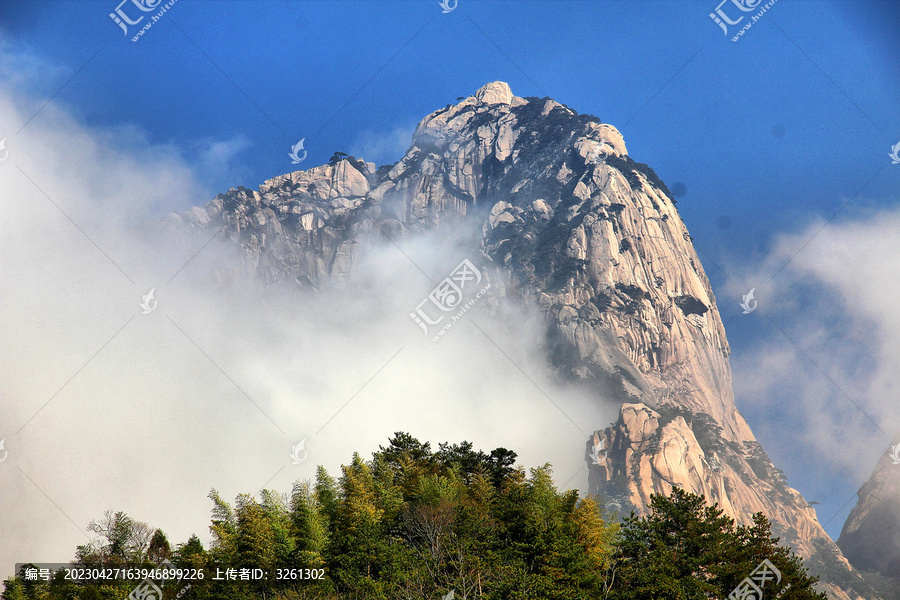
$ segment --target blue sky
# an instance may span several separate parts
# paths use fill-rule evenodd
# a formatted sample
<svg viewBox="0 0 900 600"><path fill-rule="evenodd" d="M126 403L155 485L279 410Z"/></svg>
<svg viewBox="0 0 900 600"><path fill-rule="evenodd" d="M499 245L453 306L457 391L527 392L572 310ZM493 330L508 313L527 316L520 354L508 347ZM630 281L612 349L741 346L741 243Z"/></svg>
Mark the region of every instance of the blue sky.
<svg viewBox="0 0 900 600"><path fill-rule="evenodd" d="M325 162L334 151L352 152L381 164L399 160L415 124L428 113L471 93L488 81L505 80L518 96L548 96L620 128L633 159L649 164L679 196L679 206L715 288L736 359L760 353L781 334L762 319L740 315L738 290L750 272L765 280L780 265L768 259L786 236L797 235L797 249L817 219L842 223L898 207L900 167L890 165L889 148L900 141L900 5L894 2L779 0L735 43L709 18L716 1L459 1L456 10L443 15L437 0L317 2L180 0L135 43L107 16L119 4L114 0L91 1L5 2L0 5L0 29L8 43L52 66L29 80L31 92L73 113L88 128L128 127L129 135L176 151L199 172L210 197L238 184L249 188L290 169L289 147L303 137L309 154L304 167ZM836 538L855 491L871 462L854 471L814 468L818 445L793 444L783 438L797 422L780 422L777 408L755 404L750 393L737 401L763 445L808 499L821 499L820 520L835 516L825 528ZM803 348L818 371L830 344L842 344L863 357L868 350L849 313L839 311L830 318L832 342ZM802 322L802 302L793 302L774 318L785 327ZM47 115L36 102L33 121L16 133L0 125L12 145ZM872 427L870 459L882 452L890 437ZM826 295L814 286L794 289L796 294ZM159 211L186 208L175 201L160 204ZM858 365L832 364L836 370L866 371ZM841 379L827 368L808 376ZM752 368L736 369L736 378L753 378ZM754 387L738 380L737 390Z"/></svg>

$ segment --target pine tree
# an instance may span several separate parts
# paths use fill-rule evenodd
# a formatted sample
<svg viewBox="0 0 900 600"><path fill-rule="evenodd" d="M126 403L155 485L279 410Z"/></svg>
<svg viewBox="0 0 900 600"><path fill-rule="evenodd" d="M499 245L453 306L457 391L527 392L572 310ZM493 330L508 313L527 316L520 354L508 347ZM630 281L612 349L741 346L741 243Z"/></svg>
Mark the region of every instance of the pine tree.
<svg viewBox="0 0 900 600"><path fill-rule="evenodd" d="M166 536L162 530L156 529L150 542L147 554L150 561L156 564L160 563L164 560L170 558L171 554L171 549L170 544Z"/></svg>
<svg viewBox="0 0 900 600"><path fill-rule="evenodd" d="M650 514L641 518L631 515L623 524L615 558L616 579L609 597L615 600L703 600L710 598L724 598L765 559L770 560L781 573L780 590L790 584L790 600L825 600L825 595L815 592L812 587L816 580L808 576L800 560L789 550L776 545L778 540L770 537L770 525L763 515L756 515L752 527L738 526L716 506L707 506L703 497L674 488L670 497L655 495L651 497Z"/></svg>

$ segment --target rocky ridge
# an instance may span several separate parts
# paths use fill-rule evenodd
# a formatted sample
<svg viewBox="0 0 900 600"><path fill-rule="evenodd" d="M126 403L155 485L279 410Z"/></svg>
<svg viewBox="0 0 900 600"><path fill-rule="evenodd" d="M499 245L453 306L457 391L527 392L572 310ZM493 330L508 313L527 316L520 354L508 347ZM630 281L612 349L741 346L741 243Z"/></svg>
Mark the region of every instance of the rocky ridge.
<svg viewBox="0 0 900 600"><path fill-rule="evenodd" d="M858 492L858 502L849 515L837 542L842 551L854 567L863 571L876 573L886 578L885 584L900 590L900 440L895 440L895 445L890 448L876 466L871 477Z"/></svg>
<svg viewBox="0 0 900 600"><path fill-rule="evenodd" d="M762 510L772 521L777 534L830 575L825 586L835 599L862 597L850 590L858 579L800 494L789 487L760 446L734 404L727 341L713 292L670 192L649 166L631 160L619 130L551 99L514 97L507 84L494 81L458 103L433 112L419 123L408 151L398 163L381 167L350 157L336 156L329 164L272 178L255 191L235 187L202 207L169 216L169 222L189 231L219 228L241 248L249 266L263 281L291 281L302 287L315 287L321 279L344 276L358 260L361 235L407 236L462 220L480 222L482 262L495 268L504 285L495 287L511 301L539 307L548 323L546 339L539 341L560 375L622 402L618 422L595 433L587 444L591 491L605 496L625 510L643 511L651 493L668 493L675 485L707 496L743 524Z"/></svg>

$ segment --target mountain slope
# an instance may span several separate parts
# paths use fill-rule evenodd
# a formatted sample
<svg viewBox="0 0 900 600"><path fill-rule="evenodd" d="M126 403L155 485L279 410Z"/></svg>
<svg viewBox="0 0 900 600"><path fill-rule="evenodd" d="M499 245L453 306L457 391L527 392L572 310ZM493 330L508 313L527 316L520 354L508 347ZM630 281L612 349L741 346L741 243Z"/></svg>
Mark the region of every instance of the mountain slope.
<svg viewBox="0 0 900 600"><path fill-rule="evenodd" d="M484 262L498 268L507 300L539 307L547 319L547 335L539 343L561 375L623 403L617 424L596 432L587 444L591 491L642 513L651 493L668 493L675 485L707 496L744 524L756 510L773 520L773 530L830 578L827 587L835 598L853 598L858 579L798 492L790 488L761 448L734 403L726 337L713 292L671 194L649 166L631 160L619 131L591 115L582 115L550 99L516 98L505 83L493 82L462 101L430 114L418 125L408 152L396 165L380 168L352 157L266 181L257 192L240 187L218 196L205 207L170 216L171 222L189 230L220 228L241 247L250 268L263 280L295 281L300 287L315 287L320 279L346 274L357 261L361 237L374 232L394 239L462 220L481 222L480 252Z"/></svg>
<svg viewBox="0 0 900 600"><path fill-rule="evenodd" d="M863 571L874 572L886 578L884 585L892 587L895 591L900 589L900 466L890 453L886 453L878 463L871 477L859 490L857 504L850 513L837 542L842 551L854 567ZM900 440L892 449L900 448Z"/></svg>

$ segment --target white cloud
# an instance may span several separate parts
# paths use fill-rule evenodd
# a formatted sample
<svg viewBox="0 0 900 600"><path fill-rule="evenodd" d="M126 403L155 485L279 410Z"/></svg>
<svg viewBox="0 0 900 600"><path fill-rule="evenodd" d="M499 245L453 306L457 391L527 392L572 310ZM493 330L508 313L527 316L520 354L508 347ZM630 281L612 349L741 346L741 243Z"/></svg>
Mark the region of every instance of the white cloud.
<svg viewBox="0 0 900 600"><path fill-rule="evenodd" d="M214 486L226 497L267 486L287 491L294 479L311 477L318 462L333 470L355 450L367 455L400 429L432 442L469 440L487 450L501 445L517 451L526 466L552 461L562 484L583 466L584 435L545 396L544 391L587 431L614 420L616 410L553 382L532 341L540 338L543 322L526 313L494 318L484 302L470 313L515 364L469 322L460 322L438 344L426 340L408 315L434 285L394 245L372 245L355 275L310 296L269 286L265 293L238 276L232 241L216 240L187 265L204 240L182 247L139 225L177 207L203 204L211 197L205 186L206 167L226 167L247 144L242 138L205 144L199 161L189 163L175 146L154 145L134 126L99 128L84 126L53 101L19 135L9 138L9 159L0 166L0 236L0 399L0 439L5 439L9 457L0 467L0 573L9 574L15 561L67 561L86 538L83 528L107 509L120 510L167 531L172 542L184 541L194 531L206 539L210 506L205 494ZM468 255L446 239L421 238L403 243L404 251L436 281ZM11 84L0 91L0 121L16 131L43 102ZM311 458L303 465L291 465L290 448L306 436ZM153 313L142 314L139 302L152 287L159 305ZM569 487L585 487L584 472Z"/></svg>
<svg viewBox="0 0 900 600"><path fill-rule="evenodd" d="M31 92L40 90L52 95L54 85L58 86L72 75L67 69L57 64L45 60L37 54L12 42L5 31L0 26L0 79L8 89L13 89ZM34 73L39 73L41 77L35 77Z"/></svg>
<svg viewBox="0 0 900 600"><path fill-rule="evenodd" d="M733 355L738 406L747 414L780 416L766 421L764 427L777 432L776 454L791 455L805 465L814 464L818 473L847 476L856 482L863 482L900 428L896 373L900 372L900 311L896 308L900 290L900 208L889 207L849 221L832 223L814 222L798 234L781 236L770 255L729 286L729 295L738 295L755 286L760 305L752 317L767 332L753 347ZM790 260L789 265L767 284L773 273Z"/></svg>
<svg viewBox="0 0 900 600"><path fill-rule="evenodd" d="M204 140L193 145L189 154L196 155L196 167L210 185L219 184L224 181L239 181L247 176L247 171L241 167L237 159L241 153L252 146L251 142L241 133L227 140Z"/></svg>
<svg viewBox="0 0 900 600"><path fill-rule="evenodd" d="M378 165L393 163L401 159L411 144L412 136L415 130L416 124L398 125L389 131L379 132L369 130L361 133L351 145L350 154Z"/></svg>

